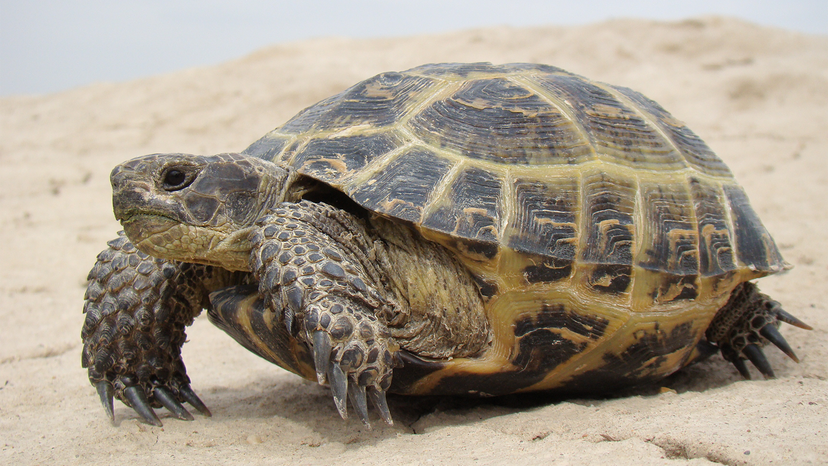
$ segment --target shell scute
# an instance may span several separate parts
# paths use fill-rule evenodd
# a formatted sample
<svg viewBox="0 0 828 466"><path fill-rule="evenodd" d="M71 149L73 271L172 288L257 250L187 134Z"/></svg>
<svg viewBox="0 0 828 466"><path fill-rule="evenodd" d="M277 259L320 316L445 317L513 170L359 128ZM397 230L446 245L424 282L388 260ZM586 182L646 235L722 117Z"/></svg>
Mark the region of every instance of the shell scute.
<svg viewBox="0 0 828 466"><path fill-rule="evenodd" d="M578 231L579 193L580 187L577 179L565 178L544 181L522 178L513 181L515 193L515 215L511 225L512 231L508 241L509 247L515 250L532 254L539 254L570 262L575 259L578 239L577 235Z"/></svg>
<svg viewBox="0 0 828 466"><path fill-rule="evenodd" d="M405 152L390 162L390 164L372 178L354 189L350 194L355 201L367 208L393 217L412 222L420 222L424 208L435 187L443 178L452 166L451 162L426 149L417 147Z"/></svg>
<svg viewBox="0 0 828 466"><path fill-rule="evenodd" d="M687 192L683 190L681 185L676 186L642 183L639 188L642 199L641 205L645 212L645 229L641 243L647 246L642 249L637 265L645 269L680 275L690 275L698 273L699 266L698 251L698 232L695 220L694 207Z"/></svg>
<svg viewBox="0 0 828 466"><path fill-rule="evenodd" d="M764 275L768 272L781 271L788 267L782 258L775 243L769 234L764 228L756 213L750 205L746 195L741 187L734 185L728 185L723 188L731 211L735 234L735 247L738 259L744 266L760 272Z"/></svg>
<svg viewBox="0 0 828 466"><path fill-rule="evenodd" d="M699 272L705 277L721 275L735 269L734 254L730 229L729 230L726 208L722 201L724 197L722 190L716 185L691 177L689 181L690 191L696 211L699 245Z"/></svg>
<svg viewBox="0 0 828 466"><path fill-rule="evenodd" d="M302 172L314 178L327 180L333 186L341 186L345 180L357 173L364 167L375 159L393 150L402 144L400 138L394 133L377 133L376 134L345 136L346 137L312 139L292 155L286 153L286 157L292 157L291 164L296 167Z"/></svg>
<svg viewBox="0 0 828 466"><path fill-rule="evenodd" d="M628 88L616 87L615 89L628 98L640 110L652 116L650 120L657 127L681 150L681 154L688 165L706 174L729 178L733 176L725 164L696 134L657 103L641 94Z"/></svg>
<svg viewBox="0 0 828 466"><path fill-rule="evenodd" d="M529 264L523 268L523 275L527 284L550 283L565 279L571 275L578 245L579 184L577 179L567 177L543 180L527 178L518 178L514 180L513 187L515 194L515 214L509 226L508 247L529 257Z"/></svg>
<svg viewBox="0 0 828 466"><path fill-rule="evenodd" d="M507 164L524 164L565 163L591 150L570 119L561 111L553 106L529 89L506 78L492 78L464 83L461 88L449 96L434 102L413 117L408 124L414 134L425 143L472 159Z"/></svg>
<svg viewBox="0 0 828 466"><path fill-rule="evenodd" d="M662 136L654 125L633 107L620 100L611 86L601 86L578 76L555 76L539 79L544 88L552 94L556 100L569 104L586 137L599 155L611 162L629 166L635 165L641 168L674 169L684 167L684 160L674 146Z"/></svg>
<svg viewBox="0 0 828 466"><path fill-rule="evenodd" d="M586 263L597 264L632 265L634 252L634 240L636 236L635 213L637 185L631 180L601 172L594 172L585 176L583 182L583 221L584 243L582 247L581 260Z"/></svg>
<svg viewBox="0 0 828 466"><path fill-rule="evenodd" d="M396 124L404 113L411 110L409 102L416 99L422 91L434 85L436 81L426 77L397 73L383 73L355 85L339 94L327 99L303 111L282 126L281 131L289 133L304 133L312 130L318 132L336 131L357 126L382 127Z"/></svg>
<svg viewBox="0 0 828 466"><path fill-rule="evenodd" d="M499 225L502 207L502 199L501 192L503 181L494 173L474 167L469 167L460 172L455 178L442 198L432 201L437 206L422 219L423 227L456 237L469 239L478 242L498 245L500 236Z"/></svg>

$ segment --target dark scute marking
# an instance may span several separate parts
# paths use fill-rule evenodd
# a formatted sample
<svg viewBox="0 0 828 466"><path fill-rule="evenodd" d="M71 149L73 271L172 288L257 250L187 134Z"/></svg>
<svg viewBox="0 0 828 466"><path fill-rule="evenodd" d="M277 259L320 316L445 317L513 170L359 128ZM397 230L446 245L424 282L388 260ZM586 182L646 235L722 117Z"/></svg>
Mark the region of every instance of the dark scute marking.
<svg viewBox="0 0 828 466"><path fill-rule="evenodd" d="M224 331L245 348L267 360L297 374L303 374L301 367L313 367L313 360L307 347L297 342L287 331L282 323L265 322L265 313L266 309L262 299L257 299L251 304L247 299L259 293L256 285L239 285L222 289L211 294L210 298L211 306L208 310L208 318L215 325ZM275 360L256 346L253 336L263 341L267 348L277 355L282 361ZM239 324L240 314L246 314L251 323L253 335L249 335L246 330ZM277 315L282 309L276 309ZM299 348L295 354L293 348Z"/></svg>
<svg viewBox="0 0 828 466"><path fill-rule="evenodd" d="M582 252L582 261L592 264L632 265L632 250L635 228L633 219L636 195L636 188L631 182L611 178L605 174L594 174L584 178L584 207L585 227L588 231L586 244Z"/></svg>
<svg viewBox="0 0 828 466"><path fill-rule="evenodd" d="M578 234L576 213L579 200L579 186L577 180L559 179L552 183L533 180L518 179L514 181L517 211L512 224L513 232L509 239L508 245L514 250L530 254L536 254L557 259L554 263L558 269L563 268L565 260L571 263L574 260Z"/></svg>
<svg viewBox="0 0 828 466"><path fill-rule="evenodd" d="M700 273L706 277L722 275L736 268L733 253L733 246L731 239L733 235L728 226L726 210L722 202L723 196L721 192L716 186L702 184L698 179L690 178L690 188L695 208L698 225Z"/></svg>
<svg viewBox="0 0 828 466"><path fill-rule="evenodd" d="M698 230L694 220L694 206L687 192L674 185L667 191L661 186L642 186L643 207L646 217L646 225L651 229L649 247L639 261L639 267L654 271L680 275L697 275L699 268Z"/></svg>
<svg viewBox="0 0 828 466"><path fill-rule="evenodd" d="M219 204L218 200L212 197L203 196L197 193L190 192L186 194L183 199L187 210L197 222L207 222L213 217Z"/></svg>
<svg viewBox="0 0 828 466"><path fill-rule="evenodd" d="M498 243L463 239L458 239L454 241L454 249L462 253L469 258L477 260L482 259L492 259L497 256L500 249Z"/></svg>
<svg viewBox="0 0 828 466"><path fill-rule="evenodd" d="M669 355L679 351L686 351L689 347L694 345L697 335L692 332L692 321L675 326L668 335L656 325L653 332L641 332L638 340L619 354L608 353L603 356L604 365L577 376L569 381L558 391L566 393L591 394L607 393L621 388L655 381L669 374L659 374L659 369Z"/></svg>
<svg viewBox="0 0 828 466"><path fill-rule="evenodd" d="M252 144L242 152L242 154L260 158L263 159L273 161L276 157L284 148L287 143L287 139L266 135Z"/></svg>
<svg viewBox="0 0 828 466"><path fill-rule="evenodd" d="M603 336L609 321L597 315L590 315L568 310L562 305L544 305L542 309L535 315L525 317L515 322L515 336L520 337L541 329L564 329L596 341Z"/></svg>
<svg viewBox="0 0 828 466"><path fill-rule="evenodd" d="M631 282L632 266L616 264L602 264L594 267L593 271L589 278L589 284L592 289L605 293L612 294L619 294L627 292Z"/></svg>
<svg viewBox="0 0 828 466"><path fill-rule="evenodd" d="M363 207L390 215L405 220L415 222L420 221L423 207L436 184L440 181L451 166L450 162L428 151L421 149L415 149L402 155L396 159L384 170L376 175L374 179L353 191L352 198Z"/></svg>
<svg viewBox="0 0 828 466"><path fill-rule="evenodd" d="M498 289L497 284L493 282L489 282L477 276L473 276L473 278L478 287L479 292L486 301L498 293Z"/></svg>
<svg viewBox="0 0 828 466"><path fill-rule="evenodd" d="M558 330L566 329L591 340L601 339L609 322L601 317L580 314L566 310L562 305L545 306L536 316L525 317L515 323L515 332L517 339L517 350L512 359L514 369L490 374L462 373L442 378L435 388L434 394L456 394L483 393L491 395L502 395L511 393L538 383L551 371L585 349L589 343L585 342L577 343L562 337Z"/></svg>
<svg viewBox="0 0 828 466"><path fill-rule="evenodd" d="M300 173L328 182L336 182L343 177L347 176L360 169L378 157L394 149L399 145L399 141L391 134L375 134L368 136L357 136L313 139L294 156L291 163L296 167Z"/></svg>
<svg viewBox="0 0 828 466"><path fill-rule="evenodd" d="M445 368L444 364L438 361L421 359L416 355L405 350L400 350L394 354L398 361L402 362L403 366L394 370L390 391L397 393L409 393L415 384L430 374ZM371 361L372 354L369 354L369 364ZM372 357L376 360L376 354Z"/></svg>
<svg viewBox="0 0 828 466"><path fill-rule="evenodd" d="M592 143L600 153L613 156L630 163L643 163L647 165L683 165L684 161L663 136L635 111L616 98L613 94L580 76L569 75L565 76L557 75L538 79L542 86L570 105L579 122L584 128Z"/></svg>
<svg viewBox="0 0 828 466"><path fill-rule="evenodd" d="M512 361L515 366L521 368L521 372L529 372L535 374L535 382L542 380L544 375L573 356L583 351L587 347L587 342L576 343L563 337L559 334L546 329L538 329L524 336L519 340L519 351Z"/></svg>
<svg viewBox="0 0 828 466"><path fill-rule="evenodd" d="M725 186L724 190L730 206L736 237L736 247L738 258L745 266L754 267L760 271L768 271L781 266L783 261L775 243L752 208L744 191L739 186Z"/></svg>
<svg viewBox="0 0 828 466"><path fill-rule="evenodd" d="M677 285L681 287L681 291L672 301L683 300L693 300L697 298L698 294L697 276L684 276L681 281L679 281Z"/></svg>
<svg viewBox="0 0 828 466"><path fill-rule="evenodd" d="M491 173L477 168L468 168L459 174L450 187L445 199L434 200L442 205L423 220L423 225L428 228L461 238L469 239L481 244L493 246L496 254L500 233L499 229L502 197L501 190L503 181ZM469 243L470 248L476 248Z"/></svg>
<svg viewBox="0 0 828 466"><path fill-rule="evenodd" d="M285 129L295 132L308 126L320 131L340 129L360 125L369 125L373 127L387 126L396 123L409 109L409 100L419 98L421 93L429 92L435 81L429 78L401 74L392 72L378 75L358 83L335 97L326 100L310 108L305 113L285 124Z"/></svg>
<svg viewBox="0 0 828 466"><path fill-rule="evenodd" d="M435 146L460 153L467 157L506 164L563 163L571 162L586 154L591 154L591 149L571 121L559 110L527 89L504 78L479 79L467 82L453 95L433 103L411 119L409 124L413 132L422 140Z"/></svg>
<svg viewBox="0 0 828 466"><path fill-rule="evenodd" d="M680 300L694 300L698 295L698 276L694 275L676 275L668 273L663 273L658 275L660 280L657 288L653 290L650 294L654 301L661 302L670 302Z"/></svg>
<svg viewBox="0 0 828 466"><path fill-rule="evenodd" d="M722 176L730 176L731 172L725 164L698 136L682 123L678 121L668 112L657 103L637 92L623 87L613 87L635 103L639 108L655 117L654 122L661 130L665 132L677 147L688 164L704 173Z"/></svg>
<svg viewBox="0 0 828 466"><path fill-rule="evenodd" d="M572 260L563 260L552 257L537 258L538 264L525 267L523 271L524 277L527 283L531 284L538 283L549 283L570 277L572 269Z"/></svg>

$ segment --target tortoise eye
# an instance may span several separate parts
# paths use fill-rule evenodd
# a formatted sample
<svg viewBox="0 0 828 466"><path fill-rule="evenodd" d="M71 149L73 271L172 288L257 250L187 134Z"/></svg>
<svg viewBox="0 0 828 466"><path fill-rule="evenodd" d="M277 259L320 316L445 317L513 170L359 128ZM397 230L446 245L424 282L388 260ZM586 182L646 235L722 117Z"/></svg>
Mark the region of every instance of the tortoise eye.
<svg viewBox="0 0 828 466"><path fill-rule="evenodd" d="M168 191L175 191L180 190L188 186L192 181L194 177L188 177L186 173L178 169L173 168L166 171L163 176L163 188Z"/></svg>

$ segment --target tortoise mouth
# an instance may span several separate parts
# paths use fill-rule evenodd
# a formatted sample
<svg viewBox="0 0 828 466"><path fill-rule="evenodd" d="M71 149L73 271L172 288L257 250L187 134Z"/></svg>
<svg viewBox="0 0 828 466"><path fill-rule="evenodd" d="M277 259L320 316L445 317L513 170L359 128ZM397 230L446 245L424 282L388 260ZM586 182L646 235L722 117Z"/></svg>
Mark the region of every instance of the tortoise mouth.
<svg viewBox="0 0 828 466"><path fill-rule="evenodd" d="M128 238L140 251L157 258L217 266L230 270L249 271L248 260L251 248L248 238L252 227L238 230L229 233L187 224L160 214L141 213L122 218L121 223Z"/></svg>
<svg viewBox="0 0 828 466"><path fill-rule="evenodd" d="M141 213L127 216L119 220L129 238L135 245L149 238L166 232L176 226L182 223L167 216L156 214Z"/></svg>

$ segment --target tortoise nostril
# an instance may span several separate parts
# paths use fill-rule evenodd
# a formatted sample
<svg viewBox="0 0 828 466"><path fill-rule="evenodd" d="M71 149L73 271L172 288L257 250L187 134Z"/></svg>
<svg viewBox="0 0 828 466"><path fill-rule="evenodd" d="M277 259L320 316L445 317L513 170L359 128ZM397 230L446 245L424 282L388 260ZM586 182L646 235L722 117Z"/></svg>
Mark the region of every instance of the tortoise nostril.
<svg viewBox="0 0 828 466"><path fill-rule="evenodd" d="M123 171L121 167L117 165L112 171L110 175L110 183L113 189L118 189L123 183Z"/></svg>

